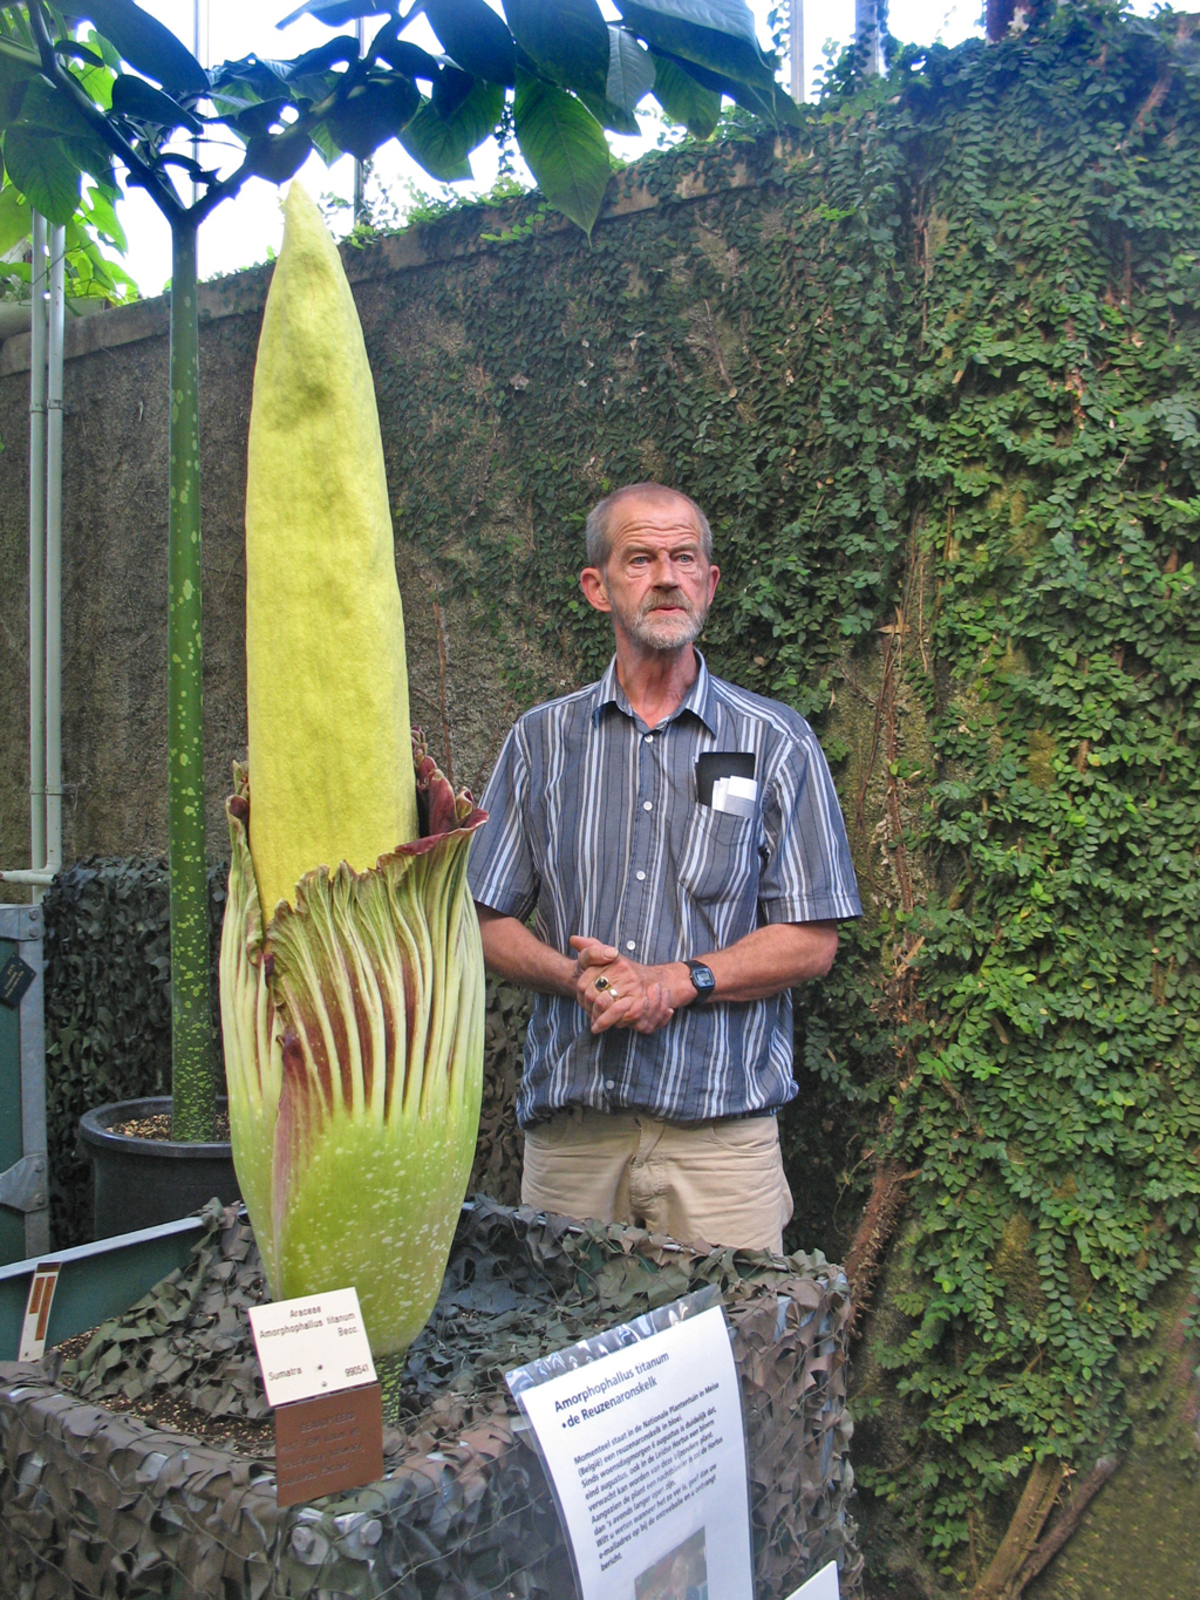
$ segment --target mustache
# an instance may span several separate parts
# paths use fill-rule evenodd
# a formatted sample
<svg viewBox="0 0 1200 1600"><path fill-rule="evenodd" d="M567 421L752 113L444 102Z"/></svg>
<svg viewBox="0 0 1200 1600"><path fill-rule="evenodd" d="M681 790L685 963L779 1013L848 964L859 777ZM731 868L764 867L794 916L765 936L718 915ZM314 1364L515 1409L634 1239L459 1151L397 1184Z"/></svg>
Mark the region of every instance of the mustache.
<svg viewBox="0 0 1200 1600"><path fill-rule="evenodd" d="M696 615L696 609L690 600L682 590L676 589L665 594L649 597L642 603L641 616L647 616L656 611L667 609L682 609L690 615Z"/></svg>

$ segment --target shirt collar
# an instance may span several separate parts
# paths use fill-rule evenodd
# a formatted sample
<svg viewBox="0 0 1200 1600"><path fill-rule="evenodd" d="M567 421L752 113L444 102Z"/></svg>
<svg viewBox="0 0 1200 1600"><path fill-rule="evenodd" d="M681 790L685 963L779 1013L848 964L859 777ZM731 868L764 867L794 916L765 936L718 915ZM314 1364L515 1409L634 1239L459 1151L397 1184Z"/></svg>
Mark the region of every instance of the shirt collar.
<svg viewBox="0 0 1200 1600"><path fill-rule="evenodd" d="M687 711L697 717L709 731L715 734L717 730L717 711L709 673L704 656L696 650L699 669L697 676L674 713L666 721L671 723ZM618 680L615 654L603 677L597 683L593 699L592 720L595 725L604 709L611 704L631 719L636 718L633 710Z"/></svg>

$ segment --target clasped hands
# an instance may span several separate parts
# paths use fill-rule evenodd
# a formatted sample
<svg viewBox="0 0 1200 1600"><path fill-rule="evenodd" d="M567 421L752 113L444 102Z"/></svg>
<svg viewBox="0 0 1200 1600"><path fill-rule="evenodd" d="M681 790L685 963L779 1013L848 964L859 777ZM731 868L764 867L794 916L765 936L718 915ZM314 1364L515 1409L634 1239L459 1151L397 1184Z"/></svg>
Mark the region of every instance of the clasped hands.
<svg viewBox="0 0 1200 1600"><path fill-rule="evenodd" d="M661 1027L674 1016L668 966L644 966L628 959L616 949L588 936L572 936L569 942L576 955L575 969L572 979L576 999L590 1017L592 1033L600 1033L616 1027L650 1034Z"/></svg>

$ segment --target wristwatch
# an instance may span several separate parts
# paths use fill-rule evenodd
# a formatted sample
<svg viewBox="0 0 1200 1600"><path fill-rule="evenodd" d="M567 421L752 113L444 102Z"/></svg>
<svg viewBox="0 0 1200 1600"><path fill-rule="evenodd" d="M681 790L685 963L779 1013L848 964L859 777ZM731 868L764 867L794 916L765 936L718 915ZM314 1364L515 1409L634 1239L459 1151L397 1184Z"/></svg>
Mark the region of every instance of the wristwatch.
<svg viewBox="0 0 1200 1600"><path fill-rule="evenodd" d="M715 988L716 981L714 975L708 966L696 959L685 959L685 964L690 970L691 980L696 991L696 997L697 1003L703 1003L711 997Z"/></svg>

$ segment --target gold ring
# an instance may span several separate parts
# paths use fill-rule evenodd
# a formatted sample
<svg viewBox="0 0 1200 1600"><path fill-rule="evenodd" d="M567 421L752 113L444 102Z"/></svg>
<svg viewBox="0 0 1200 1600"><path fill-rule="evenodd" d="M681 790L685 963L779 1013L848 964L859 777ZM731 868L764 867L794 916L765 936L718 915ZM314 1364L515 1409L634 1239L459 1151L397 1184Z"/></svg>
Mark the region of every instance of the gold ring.
<svg viewBox="0 0 1200 1600"><path fill-rule="evenodd" d="M610 982L606 976L602 975L595 980L595 989L602 991L610 988Z"/></svg>

